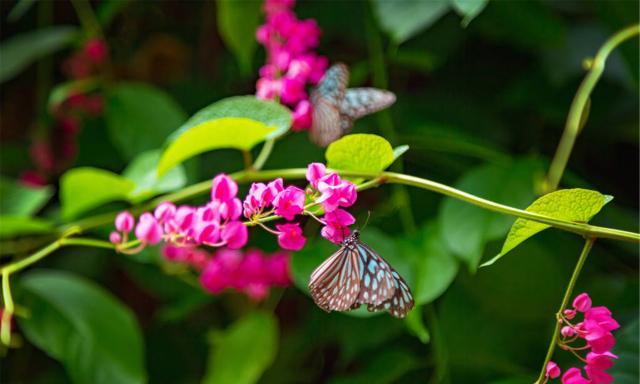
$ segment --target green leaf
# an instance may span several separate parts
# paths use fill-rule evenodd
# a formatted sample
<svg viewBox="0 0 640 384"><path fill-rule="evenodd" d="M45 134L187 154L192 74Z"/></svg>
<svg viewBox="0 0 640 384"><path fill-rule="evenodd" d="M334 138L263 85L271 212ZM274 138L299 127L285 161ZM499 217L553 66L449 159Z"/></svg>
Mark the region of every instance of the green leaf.
<svg viewBox="0 0 640 384"><path fill-rule="evenodd" d="M526 209L528 211L563 220L586 223L601 210L603 206L612 199L596 191L577 188L575 189L559 190L540 197ZM510 230L500 253L492 259L482 264L483 267L491 265L507 253L532 236L550 227L549 225L525 219L518 218L513 225Z"/></svg>
<svg viewBox="0 0 640 384"><path fill-rule="evenodd" d="M72 381L76 383L142 383L146 381L144 365L144 348L140 329L132 312L109 293L92 282L66 272L52 271L36 271L25 275L20 281L20 303L28 307L31 315L27 318L18 318L20 326L27 339L64 365Z"/></svg>
<svg viewBox="0 0 640 384"><path fill-rule="evenodd" d="M426 304L431 302L440 296L453 281L458 271L458 261L455 256L451 254L441 238L439 229L436 222L430 222L411 238L401 239L400 244L402 253L406 255L413 255L414 263L412 270L415 275L414 279L414 288L413 292L414 299L417 304Z"/></svg>
<svg viewBox="0 0 640 384"><path fill-rule="evenodd" d="M470 271L475 271L484 251L485 244L490 241L499 239L507 233L512 222L510 217L496 213L487 210L453 198L448 198L442 203L439 214L439 225L442 239L449 250L467 264ZM543 171L538 161L523 159L504 165L484 165L474 169L468 173L454 186L458 189L494 201L512 206L522 206L534 199L534 179L537 172Z"/></svg>
<svg viewBox="0 0 640 384"><path fill-rule="evenodd" d="M66 218L72 218L83 212L109 202L119 200L126 200L135 187L135 183L114 173L100 169L88 167L82 167L69 170L61 177L60 198L62 206L62 215Z"/></svg>
<svg viewBox="0 0 640 384"><path fill-rule="evenodd" d="M204 384L250 384L258 381L265 369L269 367L275 358L278 346L278 327L277 320L272 314L264 312L252 312L235 323L224 332L212 332L212 349L210 353L207 371L202 382Z"/></svg>
<svg viewBox="0 0 640 384"><path fill-rule="evenodd" d="M383 0L375 0L373 4L377 15L377 19L382 29L389 33L394 41L399 44L414 36L423 30L428 28L443 16L449 9L449 0L443 0L418 1L410 0L397 0L393 1Z"/></svg>
<svg viewBox="0 0 640 384"><path fill-rule="evenodd" d="M408 146L402 146L397 148L395 152L388 141L379 136L371 134L353 134L347 135L336 141L330 144L326 151L325 156L327 160L327 166L334 169L375 173L380 172L387 168L394 160L408 149Z"/></svg>
<svg viewBox="0 0 640 384"><path fill-rule="evenodd" d="M122 176L134 182L137 186L128 195L129 200L134 203L142 201L154 195L176 190L184 186L187 180L183 166L175 167L161 177L157 177L157 165L160 159L160 150L154 150L142 153L133 160L123 172Z"/></svg>
<svg viewBox="0 0 640 384"><path fill-rule="evenodd" d="M171 168L187 159L204 152L215 149L230 148L242 150L248 150L264 140L279 137L287 132L291 124L291 113L286 107L271 101L264 101L251 96L239 96L221 100L199 111L177 130L168 140L158 167L158 174L162 175Z"/></svg>
<svg viewBox="0 0 640 384"><path fill-rule="evenodd" d="M451 5L456 12L463 17L462 25L465 27L477 16L478 16L486 6L489 0L451 0Z"/></svg>
<svg viewBox="0 0 640 384"><path fill-rule="evenodd" d="M417 304L415 308L408 314L405 320L405 323L410 332L416 336L422 343L426 344L430 342L430 335L428 330L424 323L423 316L423 310L421 305Z"/></svg>
<svg viewBox="0 0 640 384"><path fill-rule="evenodd" d="M244 74L250 74L253 55L257 45L255 37L256 30L260 22L261 10L262 2L254 0L220 0L216 2L217 4L217 11L218 29L224 43L235 55L239 63L241 70Z"/></svg>
<svg viewBox="0 0 640 384"><path fill-rule="evenodd" d="M53 187L49 186L39 187L32 187L26 186L18 182L0 176L0 213L4 215L29 216L34 214L44 206L49 200L53 194Z"/></svg>
<svg viewBox="0 0 640 384"><path fill-rule="evenodd" d="M14 216L0 215L0 237L5 238L20 235L46 233L51 232L54 228L53 222L43 219L24 216Z"/></svg>
<svg viewBox="0 0 640 384"><path fill-rule="evenodd" d="M67 46L77 37L77 28L70 26L52 26L28 32L9 38L0 45L0 57L2 57L2 64L0 67L0 83L4 82L12 78L27 67L34 62Z"/></svg>
<svg viewBox="0 0 640 384"><path fill-rule="evenodd" d="M150 85L138 83L120 83L109 92L106 113L107 127L112 142L127 159L131 159L144 151L160 148L170 134L176 130L186 119L186 115L180 106L167 94L163 91Z"/></svg>
<svg viewBox="0 0 640 384"><path fill-rule="evenodd" d="M27 12L31 9L36 0L18 0L9 13L7 20L11 22L14 22L18 20Z"/></svg>

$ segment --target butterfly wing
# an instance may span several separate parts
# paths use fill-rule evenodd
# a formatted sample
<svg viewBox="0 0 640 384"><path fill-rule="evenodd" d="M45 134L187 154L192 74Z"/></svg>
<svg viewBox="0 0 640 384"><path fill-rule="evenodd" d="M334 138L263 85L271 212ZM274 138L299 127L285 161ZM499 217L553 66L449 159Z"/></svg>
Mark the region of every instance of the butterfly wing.
<svg viewBox="0 0 640 384"><path fill-rule="evenodd" d="M312 273L309 284L309 290L313 299L318 306L326 311L344 311L349 309L357 299L360 288L360 265L358 259L358 253L352 247L344 246L326 260Z"/></svg>
<svg viewBox="0 0 640 384"><path fill-rule="evenodd" d="M345 94L346 87L348 82L349 74L348 68L344 64L338 63L329 68L326 72L318 86L313 91L310 98L312 106L312 127L310 133L312 141L318 145L324 147L341 137L343 130L341 127L341 117L340 106Z"/></svg>
<svg viewBox="0 0 640 384"><path fill-rule="evenodd" d="M360 291L356 301L357 305L366 304L370 306L378 306L393 296L395 291L395 285L392 273L393 269L389 265L389 264L370 248L362 243L358 242L355 247L358 252L359 260L361 266L360 271Z"/></svg>
<svg viewBox="0 0 640 384"><path fill-rule="evenodd" d="M346 90L344 96L341 101L340 108L341 115L346 116L351 119L351 121L381 110L387 108L395 102L396 98L395 94L389 91L373 88L352 88Z"/></svg>
<svg viewBox="0 0 640 384"><path fill-rule="evenodd" d="M404 318L413 307L414 305L414 301L410 289L404 280L393 268L391 273L394 279L395 291L392 297L378 305L370 305L366 308L371 312L385 310L395 317L400 318Z"/></svg>

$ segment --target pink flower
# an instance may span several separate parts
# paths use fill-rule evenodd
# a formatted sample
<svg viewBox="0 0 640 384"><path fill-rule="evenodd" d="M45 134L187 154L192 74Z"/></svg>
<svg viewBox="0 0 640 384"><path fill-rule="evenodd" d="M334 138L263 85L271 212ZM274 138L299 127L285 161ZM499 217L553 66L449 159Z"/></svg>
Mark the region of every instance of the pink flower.
<svg viewBox="0 0 640 384"><path fill-rule="evenodd" d="M560 376L561 372L560 368L558 366L555 362L551 361L550 360L547 364L546 369L546 376L552 378L550 379L554 379Z"/></svg>
<svg viewBox="0 0 640 384"><path fill-rule="evenodd" d="M281 99L284 104L294 105L300 101L307 98L307 94L305 90L304 83L303 81L297 78L283 77L282 82Z"/></svg>
<svg viewBox="0 0 640 384"><path fill-rule="evenodd" d="M207 264L202 272L200 276L200 282L204 289L210 292L210 293L217 294L223 291L227 286L224 272L222 267L220 263L217 259L211 259Z"/></svg>
<svg viewBox="0 0 640 384"><path fill-rule="evenodd" d="M350 233L349 226L355 223L355 219L351 214L344 210L340 209L338 209L326 213L323 218L325 225L321 231L321 235L327 239L337 244L341 244Z"/></svg>
<svg viewBox="0 0 640 384"><path fill-rule="evenodd" d="M575 317L576 313L576 311L572 309L565 309L563 312L564 317L569 320L573 319Z"/></svg>
<svg viewBox="0 0 640 384"><path fill-rule="evenodd" d="M162 239L163 233L162 229L160 225L156 220L154 216L149 213L145 213L140 216L140 219L135 229L135 233L137 238L142 242L146 244L151 244L151 245L159 243Z"/></svg>
<svg viewBox="0 0 640 384"><path fill-rule="evenodd" d="M182 231L186 231L190 229L194 222L195 218L195 208L188 206L181 206L177 208L177 209L173 220L176 226Z"/></svg>
<svg viewBox="0 0 640 384"><path fill-rule="evenodd" d="M281 80L277 80L265 78L260 78L256 84L256 97L260 99L267 100L273 99L281 94L282 88L282 84Z"/></svg>
<svg viewBox="0 0 640 384"><path fill-rule="evenodd" d="M608 351L615 345L615 340L613 336L610 332L603 328L598 325L598 323L592 320L584 320L582 327L586 333L584 337L587 342L587 344L591 347L593 352L598 353L603 353Z"/></svg>
<svg viewBox="0 0 640 384"><path fill-rule="evenodd" d="M609 384L613 382L613 377L609 374L603 370L601 370L589 365L584 368L587 374L587 375L591 381L589 382L592 384Z"/></svg>
<svg viewBox="0 0 640 384"><path fill-rule="evenodd" d="M238 191L238 187L236 183L228 176L224 174L219 174L212 180L211 199L212 201L216 201L225 202L234 198L235 198Z"/></svg>
<svg viewBox="0 0 640 384"><path fill-rule="evenodd" d="M316 188L320 179L325 176L326 172L326 168L324 164L320 163L312 163L308 165L306 174L306 178L313 187Z"/></svg>
<svg viewBox="0 0 640 384"><path fill-rule="evenodd" d="M189 251L190 253L190 248L170 245L166 245L162 248L161 253L165 260L172 262L185 262L187 259Z"/></svg>
<svg viewBox="0 0 640 384"><path fill-rule="evenodd" d="M33 170L29 170L22 173L19 178L20 182L24 185L28 187L40 187L46 185L46 179L37 171Z"/></svg>
<svg viewBox="0 0 640 384"><path fill-rule="evenodd" d="M173 218L176 212L176 207L173 203L167 202L163 202L157 206L153 214L160 224L166 222Z"/></svg>
<svg viewBox="0 0 640 384"><path fill-rule="evenodd" d="M246 226L241 222L237 221L233 221L228 223L222 228L221 235L222 240L226 243L227 247L234 249L238 249L243 247L247 243L248 239L248 231Z"/></svg>
<svg viewBox="0 0 640 384"><path fill-rule="evenodd" d="M122 237L119 232L113 231L112 231L109 236L109 241L114 244L120 244L122 241Z"/></svg>
<svg viewBox="0 0 640 384"><path fill-rule="evenodd" d="M297 251L301 249L305 246L306 239L303 235L298 223L289 223L283 224L276 225L277 230L280 232L278 236L278 243L282 249L293 250Z"/></svg>
<svg viewBox="0 0 640 384"><path fill-rule="evenodd" d="M595 322L602 328L608 331L612 331L619 328L619 323L613 318L611 313L609 309L603 306L598 306L590 309L585 312L585 320L590 320Z"/></svg>
<svg viewBox="0 0 640 384"><path fill-rule="evenodd" d="M223 219L236 220L242 213L242 204L239 199L235 198L221 203L218 208L220 217Z"/></svg>
<svg viewBox="0 0 640 384"><path fill-rule="evenodd" d="M567 337L571 337L575 335L576 333L575 329L573 327L569 326L564 326L563 328L562 326L561 332L562 336Z"/></svg>
<svg viewBox="0 0 640 384"><path fill-rule="evenodd" d="M123 211L116 216L115 222L115 226L117 230L121 232L128 233L132 230L135 224L135 220L133 216L127 211Z"/></svg>
<svg viewBox="0 0 640 384"><path fill-rule="evenodd" d="M294 216L303 212L305 201L305 195L304 191L297 187L293 186L289 186L277 195L273 202L276 214L283 217L288 220L293 220Z"/></svg>
<svg viewBox="0 0 640 384"><path fill-rule="evenodd" d="M607 370L613 366L613 359L617 359L619 357L614 354L608 351L600 354L599 353L589 352L586 357L586 361L588 366L590 366L594 369L603 370Z"/></svg>
<svg viewBox="0 0 640 384"><path fill-rule="evenodd" d="M290 254L286 252L278 252L267 259L266 267L268 276L270 276L271 280L274 285L286 286L290 284L292 280L291 278L290 265Z"/></svg>
<svg viewBox="0 0 640 384"><path fill-rule="evenodd" d="M587 311L591 308L592 302L591 298L586 293L582 293L575 298L573 302L573 307L578 311L583 313Z"/></svg>
<svg viewBox="0 0 640 384"><path fill-rule="evenodd" d="M84 52L89 59L94 63L99 64L103 62L106 58L108 54L108 49L106 43L100 39L95 38L90 40L85 44L84 48Z"/></svg>
<svg viewBox="0 0 640 384"><path fill-rule="evenodd" d="M251 299L255 301L261 301L267 296L269 292L269 288L267 284L261 283L253 283L248 285L244 290Z"/></svg>
<svg viewBox="0 0 640 384"><path fill-rule="evenodd" d="M357 198L357 193L354 184L349 181L343 180L335 173L331 173L321 178L318 182L317 188L321 195L317 201L323 205L326 213L334 210L339 206L348 207L354 204Z"/></svg>
<svg viewBox="0 0 640 384"><path fill-rule="evenodd" d="M585 379L582 375L580 369L573 367L565 371L563 375L561 380L562 384L590 384L589 380Z"/></svg>
<svg viewBox="0 0 640 384"><path fill-rule="evenodd" d="M324 226L321 230L321 235L328 240L336 244L341 244L350 233L349 228L339 228L328 226Z"/></svg>
<svg viewBox="0 0 640 384"><path fill-rule="evenodd" d="M305 130L311 128L312 124L312 107L310 102L306 100L301 100L297 105L294 110L292 114L292 120L293 118L292 127L292 131L298 131Z"/></svg>

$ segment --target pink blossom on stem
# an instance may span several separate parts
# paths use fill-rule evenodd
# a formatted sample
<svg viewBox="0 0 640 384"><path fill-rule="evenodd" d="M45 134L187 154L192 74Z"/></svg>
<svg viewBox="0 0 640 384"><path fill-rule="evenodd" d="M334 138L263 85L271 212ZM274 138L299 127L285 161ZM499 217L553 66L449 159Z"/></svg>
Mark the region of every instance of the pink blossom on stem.
<svg viewBox="0 0 640 384"><path fill-rule="evenodd" d="M122 237L119 232L113 231L112 231L109 236L109 241L114 244L120 244L122 241Z"/></svg>
<svg viewBox="0 0 640 384"><path fill-rule="evenodd" d="M90 40L85 44L84 48L84 52L89 59L93 62L97 64L104 62L108 54L108 49L106 43L101 39L94 38Z"/></svg>
<svg viewBox="0 0 640 384"><path fill-rule="evenodd" d="M560 333L561 331L562 336L567 337L571 337L575 335L576 333L576 332L574 328L570 326L565 326L561 329Z"/></svg>
<svg viewBox="0 0 640 384"><path fill-rule="evenodd" d="M349 226L355 223L355 218L345 210L339 209L335 209L334 211L328 212L323 217L325 224L321 231L322 236L331 241L337 244L341 244L350 233Z"/></svg>
<svg viewBox="0 0 640 384"><path fill-rule="evenodd" d="M550 360L547 364L546 369L546 376L552 379L554 379L560 376L561 372L560 368L559 367L555 362L551 361Z"/></svg>
<svg viewBox="0 0 640 384"><path fill-rule="evenodd" d="M313 187L316 188L320 179L325 176L326 172L326 168L324 164L320 163L312 163L308 165L306 175L305 173L306 178Z"/></svg>
<svg viewBox="0 0 640 384"><path fill-rule="evenodd" d="M132 214L127 211L123 211L116 216L115 223L115 227L119 232L129 233L133 229L135 224L135 220Z"/></svg>
<svg viewBox="0 0 640 384"><path fill-rule="evenodd" d="M283 217L288 220L293 220L294 216L303 212L305 200L305 195L304 191L297 187L293 186L289 186L277 195L273 202L276 214Z"/></svg>
<svg viewBox="0 0 640 384"><path fill-rule="evenodd" d="M168 202L164 202L159 204L154 211L154 215L156 219L157 219L159 223L163 223L173 219L176 212L176 206L172 203Z"/></svg>
<svg viewBox="0 0 640 384"><path fill-rule="evenodd" d="M588 380L583 377L581 372L579 368L572 367L565 371L563 375L561 380L562 384L590 384Z"/></svg>
<svg viewBox="0 0 640 384"><path fill-rule="evenodd" d="M298 223L289 223L285 224L280 224L275 226L279 232L278 239L278 243L281 248L289 250L299 250L303 248L306 240Z"/></svg>
<svg viewBox="0 0 640 384"><path fill-rule="evenodd" d="M312 107L310 102L306 100L301 100L296 106L292 114L292 131L298 131L305 130L310 128L312 124Z"/></svg>
<svg viewBox="0 0 640 384"><path fill-rule="evenodd" d="M327 213L336 209L340 206L344 207L348 207L354 204L357 198L357 193L354 184L347 180L343 180L335 173L330 173L321 178L318 182L317 188L321 195L317 202L322 204Z"/></svg>
<svg viewBox="0 0 640 384"><path fill-rule="evenodd" d="M136 236L142 243L151 245L159 243L162 239L163 233L162 229L160 225L156 220L154 216L149 213L145 213L140 216L139 221L135 229Z"/></svg>
<svg viewBox="0 0 640 384"><path fill-rule="evenodd" d="M572 309L565 309L563 312L564 317L569 320L573 319L575 317L576 313L576 311Z"/></svg>
<svg viewBox="0 0 640 384"><path fill-rule="evenodd" d="M230 177L225 174L219 174L212 180L211 197L211 201L216 201L224 202L235 198L238 191L238 187L236 183Z"/></svg>
<svg viewBox="0 0 640 384"><path fill-rule="evenodd" d="M225 225L222 229L221 234L221 238L226 244L228 248L234 249L238 249L243 247L247 243L248 239L248 231L246 226L242 222L236 221L232 221Z"/></svg>
<svg viewBox="0 0 640 384"><path fill-rule="evenodd" d="M573 307L579 312L583 312L583 313L587 311L591 308L592 302L592 301L588 294L584 293L582 293L575 298L573 302Z"/></svg>

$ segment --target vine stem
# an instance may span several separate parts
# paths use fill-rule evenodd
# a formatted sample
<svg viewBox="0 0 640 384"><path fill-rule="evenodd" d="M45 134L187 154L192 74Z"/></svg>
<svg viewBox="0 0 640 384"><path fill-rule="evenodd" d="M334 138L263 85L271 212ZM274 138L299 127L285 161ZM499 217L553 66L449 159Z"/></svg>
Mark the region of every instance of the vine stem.
<svg viewBox="0 0 640 384"><path fill-rule="evenodd" d="M586 109L589 103L589 98L604 70L606 61L611 52L619 45L628 39L640 34L640 25L636 24L626 28L620 31L608 39L598 51L594 59L589 65L589 71L580 85L571 105L565 125L565 128L550 166L544 187L547 192L551 192L557 189L567 164L577 137L585 123Z"/></svg>
<svg viewBox="0 0 640 384"><path fill-rule="evenodd" d="M534 384L540 384L544 383L546 371L546 366L553 356L562 324L559 320L561 318L563 310L568 306L572 293L583 266L589 253L591 250L596 239L592 237L586 239L585 244L572 274L560 306L556 314L556 320L553 333L549 347L538 378Z"/></svg>

